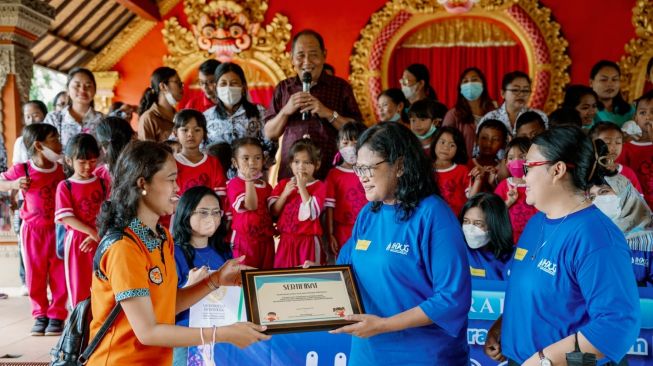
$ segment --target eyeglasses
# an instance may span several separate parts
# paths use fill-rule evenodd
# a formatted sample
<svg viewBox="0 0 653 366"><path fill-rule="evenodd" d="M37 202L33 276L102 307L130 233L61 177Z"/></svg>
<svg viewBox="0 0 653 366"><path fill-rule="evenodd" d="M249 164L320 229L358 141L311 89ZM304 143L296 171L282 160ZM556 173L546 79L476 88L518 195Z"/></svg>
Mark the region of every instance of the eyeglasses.
<svg viewBox="0 0 653 366"><path fill-rule="evenodd" d="M404 86L408 86L411 85L410 81L406 79L399 79L399 81L400 85Z"/></svg>
<svg viewBox="0 0 653 366"><path fill-rule="evenodd" d="M222 218L221 217L223 213L222 210L218 209L214 209L216 210L201 210L193 211L192 214L195 215L195 214L199 215L201 220L205 220L209 218L216 219Z"/></svg>
<svg viewBox="0 0 653 366"><path fill-rule="evenodd" d="M546 165L553 163L550 161L534 161L532 162L524 162L523 167L524 176L526 176L528 174L529 168L534 167Z"/></svg>
<svg viewBox="0 0 653 366"><path fill-rule="evenodd" d="M531 90L529 89L507 89L505 90L514 93L512 94L519 95L527 95L531 94Z"/></svg>
<svg viewBox="0 0 653 366"><path fill-rule="evenodd" d="M372 178L374 175L374 170L376 170L380 164L381 164L388 161L387 160L383 160L379 162L371 165L353 165L352 168L355 174L359 177L365 177Z"/></svg>

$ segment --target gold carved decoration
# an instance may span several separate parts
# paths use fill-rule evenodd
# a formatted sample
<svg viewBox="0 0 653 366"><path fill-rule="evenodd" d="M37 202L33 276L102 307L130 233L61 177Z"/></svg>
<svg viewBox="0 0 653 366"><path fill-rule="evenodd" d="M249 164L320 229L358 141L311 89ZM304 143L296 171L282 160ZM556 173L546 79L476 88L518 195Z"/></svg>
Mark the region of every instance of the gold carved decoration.
<svg viewBox="0 0 653 366"><path fill-rule="evenodd" d="M105 114L107 114L111 105L114 95L115 97L114 90L119 80L119 75L117 71L101 71L93 73L95 77L97 86L94 99L95 105L95 109Z"/></svg>
<svg viewBox="0 0 653 366"><path fill-rule="evenodd" d="M136 17L115 37L92 59L85 66L92 71L104 71L109 70L148 33L156 26L157 22L146 20ZM161 16L164 16L178 4L180 0L159 0L157 3Z"/></svg>
<svg viewBox="0 0 653 366"><path fill-rule="evenodd" d="M513 46L517 44L516 40L513 36L497 25L493 23L481 22L471 18L455 18L445 22L439 22L430 24L412 35L402 43L400 47L405 48L455 47L460 46L480 47L495 46Z"/></svg>
<svg viewBox="0 0 653 366"><path fill-rule="evenodd" d="M571 62L566 52L568 44L560 33L560 26L552 19L550 10L540 5L537 0L481 0L472 4L464 12L452 13L442 5L428 0L390 0L383 8L372 15L354 46L354 51L350 59L351 70L350 81L365 120L369 122L376 121L375 106L377 97L382 90L388 87L387 77L383 74L388 68L392 52L410 31L430 23L438 23L445 24L463 19L484 19L500 23L512 31L525 50L534 91L529 102L531 106L549 112L557 108L564 95L564 88L570 79L567 70ZM445 27L455 27L455 25L445 25Z"/></svg>
<svg viewBox="0 0 653 366"><path fill-rule="evenodd" d="M163 37L169 52L164 58L164 64L177 70L183 80L199 64L209 58L214 58L223 62L230 61L245 65L249 64L256 69L263 70L270 75L275 84L293 74L290 56L285 48L291 37L291 27L286 16L276 14L270 23L264 26L261 24L268 7L267 0L185 0L184 9L191 28L184 28L175 17L164 22Z"/></svg>
<svg viewBox="0 0 653 366"><path fill-rule="evenodd" d="M625 47L626 54L620 59L621 77L621 90L624 96L628 100L632 100L640 96L643 92L646 80L646 68L649 61L653 56L653 1L649 0L637 0L635 7L633 9L633 15L632 20L637 38L632 39Z"/></svg>

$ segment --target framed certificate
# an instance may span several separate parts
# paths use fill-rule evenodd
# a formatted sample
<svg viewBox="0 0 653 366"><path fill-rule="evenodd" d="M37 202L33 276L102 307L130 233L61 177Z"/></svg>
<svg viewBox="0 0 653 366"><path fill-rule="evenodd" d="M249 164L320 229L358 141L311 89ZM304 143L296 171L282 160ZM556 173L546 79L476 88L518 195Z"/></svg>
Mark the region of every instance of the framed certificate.
<svg viewBox="0 0 653 366"><path fill-rule="evenodd" d="M266 333L282 333L334 329L354 322L344 320L345 315L365 313L350 265L345 266L334 266L264 270L250 270L242 271L243 290L248 321L268 327Z"/></svg>

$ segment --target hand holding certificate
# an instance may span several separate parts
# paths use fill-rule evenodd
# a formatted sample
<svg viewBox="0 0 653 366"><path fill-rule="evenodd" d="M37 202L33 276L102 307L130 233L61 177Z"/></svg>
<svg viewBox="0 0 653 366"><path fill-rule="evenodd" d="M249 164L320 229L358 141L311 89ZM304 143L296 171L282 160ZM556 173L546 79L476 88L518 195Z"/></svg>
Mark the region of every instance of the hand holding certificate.
<svg viewBox="0 0 653 366"><path fill-rule="evenodd" d="M269 270L247 270L242 272L243 284L248 320L256 324L265 325L270 333L307 331L338 328L356 321L346 319L346 315L363 314L363 308L350 266L330 266L326 267L298 268Z"/></svg>

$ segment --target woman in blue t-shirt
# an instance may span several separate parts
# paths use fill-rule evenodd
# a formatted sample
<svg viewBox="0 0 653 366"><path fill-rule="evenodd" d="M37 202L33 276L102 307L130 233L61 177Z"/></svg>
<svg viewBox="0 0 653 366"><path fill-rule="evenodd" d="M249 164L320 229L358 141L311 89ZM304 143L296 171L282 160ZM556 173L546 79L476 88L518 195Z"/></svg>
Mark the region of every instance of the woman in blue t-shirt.
<svg viewBox="0 0 653 366"><path fill-rule="evenodd" d="M224 241L224 229L220 229L222 213L217 194L209 188L204 186L196 186L186 191L180 199L176 211L173 224L174 234L175 252L174 256L177 270L179 288L190 286L204 279L212 272L220 268L232 255L229 247ZM173 357L173 365L187 365L187 347L174 348ZM176 316L176 324L185 326L189 325L189 310L185 310Z"/></svg>
<svg viewBox="0 0 653 366"><path fill-rule="evenodd" d="M331 332L353 334L349 364L357 365L469 365L469 349L466 336L467 316L471 303L471 282L463 235L460 226L448 205L439 197L432 177L431 166L416 136L404 125L386 121L368 129L357 141L357 164L352 167L363 185L368 203L359 214L350 239L341 250L338 259L338 264L352 264L367 315L348 315L348 319L357 322Z"/></svg>
<svg viewBox="0 0 653 366"><path fill-rule="evenodd" d="M505 203L497 194L481 192L473 196L466 202L461 211L460 220L466 243L471 275L473 279L506 280L507 264L512 256L514 246L512 228Z"/></svg>
<svg viewBox="0 0 653 366"><path fill-rule="evenodd" d="M497 360L509 359L509 365L561 365L566 363L566 353L573 352L576 338L582 352L595 354L600 364L620 361L637 338L640 319L639 298L632 269L630 252L622 233L588 198L587 192L597 164L593 147L588 137L577 127L557 127L535 137L524 162L526 186L526 202L541 211L530 219L520 239L510 266L503 316L490 328L485 346L486 354Z"/></svg>

